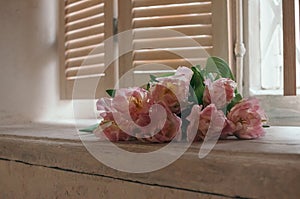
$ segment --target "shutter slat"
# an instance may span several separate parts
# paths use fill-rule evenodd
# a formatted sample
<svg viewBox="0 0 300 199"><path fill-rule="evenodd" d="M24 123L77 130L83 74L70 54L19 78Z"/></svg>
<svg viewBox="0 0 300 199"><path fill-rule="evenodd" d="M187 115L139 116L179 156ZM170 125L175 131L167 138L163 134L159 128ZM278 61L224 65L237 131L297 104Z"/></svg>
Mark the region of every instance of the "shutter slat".
<svg viewBox="0 0 300 199"><path fill-rule="evenodd" d="M102 3L103 4L98 4L90 8L87 8L83 10L78 11L74 13L71 13L67 14L65 18L66 22L67 23L75 21L81 19L86 18L91 16L96 15L99 13L103 13L104 9L104 4Z"/></svg>
<svg viewBox="0 0 300 199"><path fill-rule="evenodd" d="M197 2L211 2L211 0L158 0L133 0L133 7L140 7L153 6L162 5L177 4L181 4Z"/></svg>
<svg viewBox="0 0 300 199"><path fill-rule="evenodd" d="M134 30L134 38L137 39L157 38L161 38L163 36L161 30L163 29L167 29L180 32L180 33L177 34L183 33L182 34L190 36L201 35L211 35L212 33L212 25L210 24L205 25L201 25L195 24L197 25L187 25L171 27L166 27L160 28L162 27L152 28L139 28ZM170 34L172 34L171 31Z"/></svg>
<svg viewBox="0 0 300 199"><path fill-rule="evenodd" d="M133 49L153 48L174 48L185 47L189 47L194 44L195 45L199 44L204 47L205 46L212 46L212 36L208 35L201 35L203 36L186 37L166 38L146 39L138 40L134 40L133 45Z"/></svg>
<svg viewBox="0 0 300 199"><path fill-rule="evenodd" d="M103 43L99 45L94 45L80 48L70 49L66 51L66 59L80 57L86 56L91 53L94 49L98 52L96 53L100 52L98 53L104 52L104 47Z"/></svg>
<svg viewBox="0 0 300 199"><path fill-rule="evenodd" d="M66 14L79 11L93 6L98 5L104 2L103 0L80 0L82 1L71 2L73 3L66 2L68 3L66 7L65 8L65 12Z"/></svg>
<svg viewBox="0 0 300 199"><path fill-rule="evenodd" d="M66 72L65 72L67 79L73 79L80 78L80 76L88 76L86 77L92 76L96 74L96 76L102 76L104 75L104 71L105 69L104 64L98 64L100 65L83 66L71 68L66 69Z"/></svg>
<svg viewBox="0 0 300 199"><path fill-rule="evenodd" d="M180 66L185 66L190 67L195 65L199 65L204 66L204 65L206 61L205 59L197 58L193 59L190 59L189 62L187 60L183 59L172 59L160 60L142 61L135 61L133 62L133 66L136 67L140 65L145 65L146 63L149 68L150 69L156 65L158 64L170 67L176 69ZM152 65L154 66L151 66Z"/></svg>
<svg viewBox="0 0 300 199"><path fill-rule="evenodd" d="M65 0L65 4L66 6L71 4L75 2L78 2L78 0Z"/></svg>
<svg viewBox="0 0 300 199"><path fill-rule="evenodd" d="M174 26L175 25L197 24L211 24L212 20L211 17L211 13L206 13L202 14L182 15L171 16L159 17L139 18L135 18L133 21L133 28L150 27L170 26L170 25Z"/></svg>
<svg viewBox="0 0 300 199"><path fill-rule="evenodd" d="M66 43L66 47L69 49L77 48L87 46L101 44L104 40L104 34L100 34L98 35L97 35L85 38L81 39L83 38L77 40L73 40Z"/></svg>
<svg viewBox="0 0 300 199"><path fill-rule="evenodd" d="M187 4L174 6L172 7L167 6L155 7L150 7L146 9L144 8L138 8L133 10L133 16L134 18L139 17L144 17L163 16L174 15L191 14L196 13L194 14L201 13L207 13L211 12L211 2L206 2L208 3Z"/></svg>
<svg viewBox="0 0 300 199"><path fill-rule="evenodd" d="M80 66L82 64L89 65L93 65L100 64L104 62L104 54L97 54L99 55L87 56L79 57L75 58L71 58L66 60L66 65L68 68Z"/></svg>
<svg viewBox="0 0 300 199"><path fill-rule="evenodd" d="M66 42L67 41L76 39L93 35L103 33L104 31L104 24L102 23L103 24L98 24L90 27L81 29L76 31L68 32L65 37Z"/></svg>
<svg viewBox="0 0 300 199"><path fill-rule="evenodd" d="M99 24L104 23L104 16L101 12L101 14L95 15L91 17L85 18L77 21L71 22L66 24L66 32L83 28Z"/></svg>
<svg viewBox="0 0 300 199"><path fill-rule="evenodd" d="M95 40L98 40L94 42L96 43L94 44L98 44L99 41L103 41L104 37L104 33L100 33L100 34L91 35L86 37L79 38L71 40L67 40L66 42L66 46L69 46L69 44L80 43L85 42L89 43L90 40L92 40L91 42Z"/></svg>
<svg viewBox="0 0 300 199"><path fill-rule="evenodd" d="M137 50L134 52L133 59L137 61L149 61L153 60L154 61L159 60L172 59L170 60L177 59L182 59L186 58L187 59L199 57L203 52L205 49L208 53L211 49L211 47L206 47L208 48L193 48L181 49L183 48L176 49L158 50L160 49L148 50Z"/></svg>

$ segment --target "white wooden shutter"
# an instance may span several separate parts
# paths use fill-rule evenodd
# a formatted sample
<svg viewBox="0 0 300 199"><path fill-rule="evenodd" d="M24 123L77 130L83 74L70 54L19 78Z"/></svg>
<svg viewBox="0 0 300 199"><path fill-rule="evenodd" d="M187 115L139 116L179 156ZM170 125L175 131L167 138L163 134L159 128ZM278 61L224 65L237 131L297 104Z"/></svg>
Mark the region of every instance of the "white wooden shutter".
<svg viewBox="0 0 300 199"><path fill-rule="evenodd" d="M144 64L154 64L145 69L145 73L152 73L161 72L156 64L162 64L176 69L179 65L192 66L185 58L194 63L204 64L204 60L193 52L200 50L192 46L188 46L187 40L193 39L197 42L211 55L219 55L218 53L214 53L215 43L220 40L223 41L222 46L228 47L227 21L226 16L227 10L225 1L207 0L119 0L119 32L132 29L132 45L133 51L120 58L120 68L121 74L131 67L135 68ZM187 36L164 37L160 33L162 29L169 29L177 31ZM215 28L212 22L218 22L220 27L225 27L218 36L223 34L222 39L213 40ZM218 15L223 19L214 18L213 13L217 11L216 2L225 6L220 8L225 10ZM136 71L136 74L142 74L144 71ZM156 47L150 49L148 45ZM177 52L184 56L186 57L179 56ZM130 22L124 20L124 18L128 19ZM225 20L225 24L221 23Z"/></svg>
<svg viewBox="0 0 300 199"><path fill-rule="evenodd" d="M99 83L100 87L96 90L100 93L108 86L113 86L113 74L112 69L104 70L106 54L112 52L107 52L103 41L111 36L113 29L112 25L113 21L113 9L111 0L66 0L65 3L65 77L67 82L66 91L68 97L72 96L72 92L74 81L85 81L84 79L99 77L103 77ZM96 48L97 53L89 53ZM82 94L82 98L86 98L84 92Z"/></svg>

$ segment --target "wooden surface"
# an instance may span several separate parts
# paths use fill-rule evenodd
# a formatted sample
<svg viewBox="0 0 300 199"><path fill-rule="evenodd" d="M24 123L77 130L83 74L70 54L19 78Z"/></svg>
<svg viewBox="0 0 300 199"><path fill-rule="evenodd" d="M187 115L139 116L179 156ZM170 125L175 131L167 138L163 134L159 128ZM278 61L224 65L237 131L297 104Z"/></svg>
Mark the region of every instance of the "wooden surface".
<svg viewBox="0 0 300 199"><path fill-rule="evenodd" d="M45 174L51 173L55 176L57 172L66 171L70 174L59 174L58 178L53 177L50 184L54 183L54 179L66 179L66 183L71 177L79 174L83 176L87 175L92 177L82 177L74 186L87 184L91 183L92 190L97 180L99 187L104 186L106 177L113 180L117 187L120 183L128 187L133 186L130 192L135 199L143 194L138 189L152 189L164 194L169 191L179 194L178 197L170 195L165 198L180 198L183 189L185 195L204 194L214 197L232 198L238 196L244 198L297 198L300 194L300 127L273 127L268 129L265 137L259 140L243 141L232 139L219 142L211 153L205 159L199 159L198 154L201 143L193 144L189 150L178 160L164 169L146 174L133 174L121 172L107 167L95 159L82 144L74 127L34 124L24 125L0 126L0 167L6 179L1 177L0 185L7 185L9 179L16 179L16 174L11 173L5 174L7 170L11 169L25 173L32 177L42 180L42 173L34 169L29 169L27 173L26 167L38 168L43 167ZM156 150L163 145L157 144L125 143L121 143L117 146L130 151L141 152ZM108 190L118 194L122 190L115 190L112 185ZM103 141L103 150L109 151L109 145ZM86 135L87 140L94 142L90 135ZM180 146L180 142L174 149ZM1 190L2 194L7 193Z"/></svg>

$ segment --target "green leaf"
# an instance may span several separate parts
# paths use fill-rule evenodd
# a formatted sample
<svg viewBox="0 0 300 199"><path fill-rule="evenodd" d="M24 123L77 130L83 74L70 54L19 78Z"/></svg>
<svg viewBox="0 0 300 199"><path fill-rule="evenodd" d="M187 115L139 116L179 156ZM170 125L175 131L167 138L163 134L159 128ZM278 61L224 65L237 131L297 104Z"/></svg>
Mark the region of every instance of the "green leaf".
<svg viewBox="0 0 300 199"><path fill-rule="evenodd" d="M193 75L191 80L191 84L194 86L202 84L203 86L204 84L204 78L200 70L200 69L197 68L197 67L193 67L191 68L194 74Z"/></svg>
<svg viewBox="0 0 300 199"><path fill-rule="evenodd" d="M114 89L110 89L106 90L106 92L110 97L114 97L116 92L116 90Z"/></svg>
<svg viewBox="0 0 300 199"><path fill-rule="evenodd" d="M172 72L170 73L164 73L157 76L150 74L150 81L154 82L158 82L157 79L158 78L167 77L172 76L176 73Z"/></svg>
<svg viewBox="0 0 300 199"><path fill-rule="evenodd" d="M211 57L207 59L206 70L207 73L213 73L217 74L216 79L221 77L225 78L229 78L233 80L235 80L235 79L227 62L222 59L218 57Z"/></svg>
<svg viewBox="0 0 300 199"><path fill-rule="evenodd" d="M146 90L149 91L150 89L150 83L148 83L146 87Z"/></svg>
<svg viewBox="0 0 300 199"><path fill-rule="evenodd" d="M194 95L192 91L189 92L192 92L191 96L196 96L198 104L202 104L203 102L203 95L205 88L204 82L204 78L202 74L201 75L201 70L197 67L193 67L191 68L194 73L191 80L190 85L194 92Z"/></svg>
<svg viewBox="0 0 300 199"><path fill-rule="evenodd" d="M153 82L158 82L156 79L157 77L151 74L150 75L150 80Z"/></svg>
<svg viewBox="0 0 300 199"><path fill-rule="evenodd" d="M90 126L79 130L81 132L88 132L92 133L99 125L100 124L95 124Z"/></svg>

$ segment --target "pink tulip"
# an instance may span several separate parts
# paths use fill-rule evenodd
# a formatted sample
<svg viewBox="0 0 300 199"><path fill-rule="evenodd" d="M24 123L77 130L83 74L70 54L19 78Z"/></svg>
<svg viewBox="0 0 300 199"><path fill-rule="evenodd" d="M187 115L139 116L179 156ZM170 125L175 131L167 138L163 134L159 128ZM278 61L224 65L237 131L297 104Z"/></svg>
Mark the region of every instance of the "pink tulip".
<svg viewBox="0 0 300 199"><path fill-rule="evenodd" d="M93 133L102 140L106 140L106 139L113 142L122 141L127 141L135 138L132 136L122 131L119 127L114 120L112 113L108 113L104 116L103 121L102 121L97 129L95 129Z"/></svg>
<svg viewBox="0 0 300 199"><path fill-rule="evenodd" d="M230 131L236 136L241 139L251 139L258 138L264 135L264 131L262 125L262 120L265 120L266 118L263 110L260 108L258 100L253 98L253 99L244 100L234 106L228 114L227 116L228 120L228 123L225 129L225 131L230 132Z"/></svg>
<svg viewBox="0 0 300 199"><path fill-rule="evenodd" d="M217 80L213 82L212 82L208 78L205 82L206 86L204 93L203 100L205 105L211 104L211 103L215 104L218 109L221 109L231 102L231 101L235 96L234 91L236 88L236 83L232 80L228 78L221 78Z"/></svg>
<svg viewBox="0 0 300 199"><path fill-rule="evenodd" d="M123 118L125 119L134 121L137 125L141 126L145 126L150 123L149 110L150 108L153 103L150 101L149 96L150 95L148 91L144 89L140 88L131 88L127 89L120 89L116 92L115 96L112 101L112 107L118 112L123 114Z"/></svg>
<svg viewBox="0 0 300 199"><path fill-rule="evenodd" d="M191 114L187 117L187 119L190 123L187 129L187 140L190 141L200 141L205 139L203 138L207 135L209 128L211 132L216 133L220 135L218 136L222 138L227 136L222 131L225 125L225 116L223 112L218 110L214 104L210 104L201 111L202 106L196 105L192 108Z"/></svg>
<svg viewBox="0 0 300 199"><path fill-rule="evenodd" d="M190 82L193 75L193 74L192 70L186 67L179 67L176 72L174 76L165 77L161 78L157 78L158 82L150 89L151 95L155 103L162 104L166 105L173 113L178 114L180 113L182 108L181 105L185 105L188 103L189 89Z"/></svg>
<svg viewBox="0 0 300 199"><path fill-rule="evenodd" d="M162 104L173 112L173 113L178 114L181 112L180 102L173 91L164 85L158 84L157 84L153 86L150 91L151 91L151 101L152 99L155 103ZM170 84L172 84L171 82Z"/></svg>
<svg viewBox="0 0 300 199"><path fill-rule="evenodd" d="M152 135L153 130L150 132L145 132L145 130L142 134L143 138L139 139L144 141L160 143L169 142L173 140L174 138L176 141L180 141L182 136L181 127L182 122L180 118L175 114L171 112L172 111L167 108L169 107L165 107L165 109L167 113L167 117L165 121L159 120L161 121L156 121L156 126L163 126L163 127L159 132L154 135Z"/></svg>
<svg viewBox="0 0 300 199"><path fill-rule="evenodd" d="M149 110L151 106L149 99L149 92L141 88L129 88L127 89L121 89L117 90L114 98L102 98L98 100L97 104L97 108L100 113L100 117L103 119L99 126L94 133L103 140L105 135L109 141L124 141L129 140L135 138L131 134L135 131L134 126L130 124L133 122L139 126L145 126L150 123Z"/></svg>
<svg viewBox="0 0 300 199"><path fill-rule="evenodd" d="M97 107L103 120L99 126L94 132L101 140L107 139L114 142L119 141L125 141L137 138L144 141L163 143L161 142L168 142L174 139L179 140L181 139L181 119L174 114L163 102L161 102L156 98L150 98L150 93L144 89L138 88L130 88L128 89L121 89L117 91L113 99L105 98L99 99L97 103ZM161 113L154 108L154 102L159 103L163 108L166 113L166 120L160 119ZM152 121L150 117L150 111L153 115Z"/></svg>

